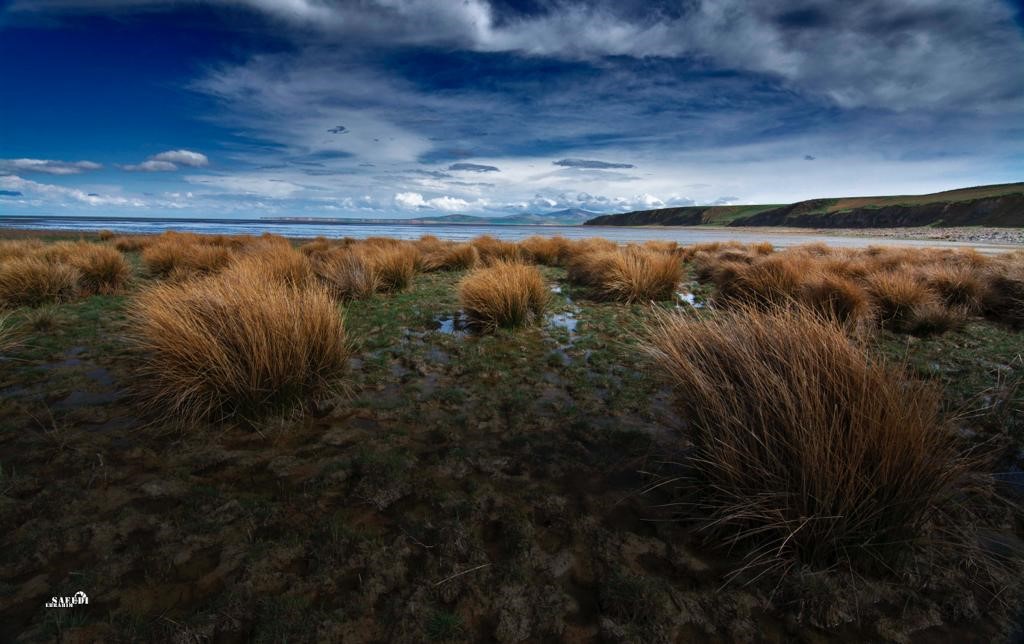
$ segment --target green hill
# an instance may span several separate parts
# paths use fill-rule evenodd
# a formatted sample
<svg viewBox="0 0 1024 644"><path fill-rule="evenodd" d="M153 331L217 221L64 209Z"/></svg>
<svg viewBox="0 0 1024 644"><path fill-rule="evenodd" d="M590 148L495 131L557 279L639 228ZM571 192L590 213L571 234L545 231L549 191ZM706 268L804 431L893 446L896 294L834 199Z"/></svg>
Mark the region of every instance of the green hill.
<svg viewBox="0 0 1024 644"><path fill-rule="evenodd" d="M586 221L586 225L638 226L645 225L680 226L709 225L740 226L779 226L833 228L928 226L971 226L1024 227L1024 182L966 188L922 195L908 195L814 199L784 205L698 206L657 209L600 216Z"/></svg>

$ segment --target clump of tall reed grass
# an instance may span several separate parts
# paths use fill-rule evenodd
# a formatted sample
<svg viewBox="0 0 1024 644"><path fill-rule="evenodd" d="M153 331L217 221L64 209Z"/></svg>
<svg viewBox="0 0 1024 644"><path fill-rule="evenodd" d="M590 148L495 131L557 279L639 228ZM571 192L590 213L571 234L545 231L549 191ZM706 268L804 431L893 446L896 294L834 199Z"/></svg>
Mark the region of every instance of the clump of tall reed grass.
<svg viewBox="0 0 1024 644"><path fill-rule="evenodd" d="M21 239L15 240L0 240L0 262L7 260L23 258L24 257L33 255L44 245L39 240L29 239Z"/></svg>
<svg viewBox="0 0 1024 644"><path fill-rule="evenodd" d="M83 243L75 253L69 258L68 263L79 271L79 284L84 294L112 294L121 291L126 285L132 274L132 269L130 264L121 252L112 247L94 244Z"/></svg>
<svg viewBox="0 0 1024 644"><path fill-rule="evenodd" d="M873 310L870 296L860 284L840 276L826 272L821 272L810 277L801 284L796 300L826 318L844 324L855 324L872 316Z"/></svg>
<svg viewBox="0 0 1024 644"><path fill-rule="evenodd" d="M672 299L683 276L682 264L675 254L656 251L633 246L611 250L596 250L579 253L569 261L567 273L570 280L579 284L592 287L598 297L629 303Z"/></svg>
<svg viewBox="0 0 1024 644"><path fill-rule="evenodd" d="M219 274L182 283L160 282L140 294L129 308L134 322L133 340L144 356L140 389L148 405L162 416L189 423L238 417L249 419L290 409L304 401L329 396L336 392L349 354L343 321L335 303L326 290L318 285L302 285L266 278L266 272L254 263L243 262Z"/></svg>
<svg viewBox="0 0 1024 644"><path fill-rule="evenodd" d="M821 244L810 244L774 253L762 254L749 247L730 244L682 251L697 281L714 283L716 301L726 305L752 305L770 308L802 303L843 322L874 321L879 325L895 332L916 335L929 335L959 328L970 316L984 314L995 319L1013 317L1012 298L998 305L999 284L1012 289L1012 281L1001 280L1013 262L1004 257L994 260L972 251L870 247L866 249L833 249Z"/></svg>
<svg viewBox="0 0 1024 644"><path fill-rule="evenodd" d="M236 261L236 265L244 265L247 269L263 273L266 279L276 281L295 286L304 286L314 281L315 277L311 261L302 253L286 244L269 244L257 243L247 248Z"/></svg>
<svg viewBox="0 0 1024 644"><path fill-rule="evenodd" d="M944 305L937 294L929 288L926 282L907 272L882 271L870 274L866 277L867 288L874 300L882 326L898 332L908 333L914 335L930 335L944 332L959 327L965 319L965 309L958 306L948 307Z"/></svg>
<svg viewBox="0 0 1024 644"><path fill-rule="evenodd" d="M458 288L459 300L467 317L472 324L486 330L492 330L499 327L514 327L523 325L542 316L550 300L550 292L540 272L535 266L514 262L497 261L491 265L473 270L461 281Z"/></svg>
<svg viewBox="0 0 1024 644"><path fill-rule="evenodd" d="M143 249L141 256L142 265L149 274L155 277L181 280L215 273L228 265L234 257L232 250L223 245L202 244L187 237L181 239L173 237L150 244Z"/></svg>
<svg viewBox="0 0 1024 644"><path fill-rule="evenodd" d="M566 238L559 236L546 236L534 235L522 240L519 245L522 251L530 261L548 266L562 266L567 262L573 251L572 244Z"/></svg>
<svg viewBox="0 0 1024 644"><path fill-rule="evenodd" d="M362 299L370 296L381 289L379 275L365 260L363 256L349 248L340 247L314 256L312 264L314 273L334 297L340 300Z"/></svg>
<svg viewBox="0 0 1024 644"><path fill-rule="evenodd" d="M526 259L526 254L517 243L501 240L488 235L482 235L472 239L469 243L476 248L483 263L488 264L499 262L506 262L521 261Z"/></svg>
<svg viewBox="0 0 1024 644"><path fill-rule="evenodd" d="M109 241L118 250L125 252L137 252L142 250L152 244L155 238L149 235L132 235L128 236L118 236Z"/></svg>
<svg viewBox="0 0 1024 644"><path fill-rule="evenodd" d="M81 272L75 267L65 263L49 261L41 257L29 255L0 262L0 306L16 307L21 306L33 307L52 302L62 302L72 299L78 295Z"/></svg>
<svg viewBox="0 0 1024 644"><path fill-rule="evenodd" d="M426 272L445 270L468 270L474 268L480 261L479 251L472 244L452 243L441 243L429 246L421 250L420 261L420 269Z"/></svg>
<svg viewBox="0 0 1024 644"><path fill-rule="evenodd" d="M1005 260L1003 266L995 268L989 275L988 283L982 301L982 307L984 314L988 317L1005 323L1015 328L1024 328L1024 256L1014 256L1009 259Z"/></svg>
<svg viewBox="0 0 1024 644"><path fill-rule="evenodd" d="M309 257L314 258L330 251L332 247L330 240L322 236L320 236L303 244L299 247L299 251Z"/></svg>
<svg viewBox="0 0 1024 644"><path fill-rule="evenodd" d="M414 277L418 260L418 250L411 244L400 243L395 245L385 244L369 244L359 249L365 262L375 274L378 282L378 290L386 292L400 291L406 289L411 283Z"/></svg>
<svg viewBox="0 0 1024 644"><path fill-rule="evenodd" d="M894 566L908 547L919 540L929 515L952 498L967 469L940 414L940 392L908 377L900 367L888 364L851 341L840 326L807 309L790 306L768 310L741 305L705 319L663 313L650 325L648 352L672 386L696 452L692 461L701 483L695 507L707 526L730 542L745 542L753 563L788 566L793 562L824 568L839 565L865 569Z"/></svg>

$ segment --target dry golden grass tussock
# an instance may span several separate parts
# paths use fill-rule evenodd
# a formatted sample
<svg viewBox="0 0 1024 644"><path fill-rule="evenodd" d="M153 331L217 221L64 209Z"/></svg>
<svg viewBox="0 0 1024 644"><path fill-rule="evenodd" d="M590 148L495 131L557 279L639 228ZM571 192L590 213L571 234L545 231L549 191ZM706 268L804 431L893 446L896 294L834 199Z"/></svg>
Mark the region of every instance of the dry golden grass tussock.
<svg viewBox="0 0 1024 644"><path fill-rule="evenodd" d="M719 251L729 249L741 251L745 251L747 247L742 243L734 241L716 242L700 243L687 246L680 249L681 258L685 261L689 261L698 253L705 252L703 253L715 254Z"/></svg>
<svg viewBox="0 0 1024 644"><path fill-rule="evenodd" d="M34 256L26 256L0 262L0 305L13 307L22 306L37 306L51 302L60 302L69 300L78 295L80 274L79 270L68 264L50 262L43 258Z"/></svg>
<svg viewBox="0 0 1024 644"><path fill-rule="evenodd" d="M144 249L141 256L142 265L151 276L165 278L173 276L177 279L188 278L212 274L226 267L235 256L227 247L173 240L162 240Z"/></svg>
<svg viewBox="0 0 1024 644"><path fill-rule="evenodd" d="M155 239L153 236L141 235L134 235L130 236L119 236L112 239L111 242L116 249L123 252L137 252L143 250L154 243Z"/></svg>
<svg viewBox="0 0 1024 644"><path fill-rule="evenodd" d="M392 292L404 290L411 284L416 272L416 268L419 258L419 253L415 246L408 244L398 244L396 245L366 245L357 247L357 251L362 257L364 263L375 274L379 291Z"/></svg>
<svg viewBox="0 0 1024 644"><path fill-rule="evenodd" d="M540 272L535 266L513 262L499 262L473 270L460 283L458 289L460 303L471 323L488 330L500 327L514 327L523 325L542 316L550 300L550 292Z"/></svg>
<svg viewBox="0 0 1024 644"><path fill-rule="evenodd" d="M98 240L103 241L108 241L113 239L116 235L113 231L106 229L98 231L96 235Z"/></svg>
<svg viewBox="0 0 1024 644"><path fill-rule="evenodd" d="M422 250L426 251L435 249L445 243L436 236L434 235L426 234L421 236L413 242L416 245Z"/></svg>
<svg viewBox="0 0 1024 644"><path fill-rule="evenodd" d="M449 243L437 246L430 250L421 250L420 261L420 269L426 272L441 270L466 270L474 268L480 261L479 252L472 244Z"/></svg>
<svg viewBox="0 0 1024 644"><path fill-rule="evenodd" d="M813 257L826 257L834 255L834 249L821 242L810 242L794 246L788 250L789 253L806 255Z"/></svg>
<svg viewBox="0 0 1024 644"><path fill-rule="evenodd" d="M853 325L870 318L873 314L871 298L864 288L854 281L831 273L820 273L808 278L802 285L798 294L798 301L826 319L845 325Z"/></svg>
<svg viewBox="0 0 1024 644"><path fill-rule="evenodd" d="M898 330L904 326L914 315L914 310L934 304L938 298L928 287L909 272L879 271L868 275L865 279L866 287L874 301L882 324Z"/></svg>
<svg viewBox="0 0 1024 644"><path fill-rule="evenodd" d="M538 235L534 235L526 238L520 242L520 247L530 261L548 266L561 266L565 264L572 252L572 246L568 239L560 236L547 237Z"/></svg>
<svg viewBox="0 0 1024 644"><path fill-rule="evenodd" d="M701 250L688 256L687 261L698 281L703 282L713 282L720 266L727 265L751 264L754 259L747 254L737 251L728 251L720 253Z"/></svg>
<svg viewBox="0 0 1024 644"><path fill-rule="evenodd" d="M311 261L303 254L289 245L255 243L246 249L237 261L227 270L233 270L243 264L246 270L261 271L267 278L295 286L304 286L312 283L315 279Z"/></svg>
<svg viewBox="0 0 1024 644"><path fill-rule="evenodd" d="M642 243L641 247L646 250L663 253L675 253L679 251L679 247L677 242L668 240L647 240Z"/></svg>
<svg viewBox="0 0 1024 644"><path fill-rule="evenodd" d="M234 417L253 418L291 408L302 401L332 395L336 391L349 354L342 318L333 299L321 286L296 286L264 278L266 274L249 264L241 264L221 274L178 284L161 282L139 295L130 308L136 346L145 353L141 392L152 409L163 416L188 423L205 419L220 420Z"/></svg>
<svg viewBox="0 0 1024 644"><path fill-rule="evenodd" d="M19 239L17 240L0 240L0 262L8 260L17 259L35 255L43 246L42 241L31 239Z"/></svg>
<svg viewBox="0 0 1024 644"><path fill-rule="evenodd" d="M721 262L735 262L747 264L752 264L759 258L748 250L732 249L723 249L711 255Z"/></svg>
<svg viewBox="0 0 1024 644"><path fill-rule="evenodd" d="M327 252L331 247L330 240L324 237L320 236L299 246L299 251L308 256L312 256Z"/></svg>
<svg viewBox="0 0 1024 644"><path fill-rule="evenodd" d="M841 328L805 309L788 308L769 311L742 307L703 319L665 313L651 325L648 351L672 384L697 453L693 460L702 480L697 503L707 522L727 539L748 540L752 559L764 562L785 558L820 567L842 564L869 567L894 565L901 551L920 537L922 525L934 509L949 500L966 470L940 415L940 393L933 388L908 379L901 369L886 364L849 340Z"/></svg>
<svg viewBox="0 0 1024 644"><path fill-rule="evenodd" d="M683 274L682 264L675 253L669 254L648 250L637 246L575 254L568 263L567 273L570 281L595 288L598 296L612 300L627 302L641 302L672 299Z"/></svg>
<svg viewBox="0 0 1024 644"><path fill-rule="evenodd" d="M969 264L953 263L938 263L920 267L918 275L927 287L938 294L949 307L961 307L974 315L981 312L989 284L983 271Z"/></svg>
<svg viewBox="0 0 1024 644"><path fill-rule="evenodd" d="M823 258L816 263L816 269L821 272L836 276L840 278L860 280L872 272L872 268L867 260L860 256L856 256L845 254L835 254L835 255Z"/></svg>
<svg viewBox="0 0 1024 644"><path fill-rule="evenodd" d="M619 248L618 244L605 238L593 237L570 242L568 253L570 261L578 256L588 254L605 251L614 251Z"/></svg>
<svg viewBox="0 0 1024 644"><path fill-rule="evenodd" d="M526 253L519 245L513 242L503 241L488 235L482 235L472 239L469 243L475 247L479 254L481 260L485 265L500 262L522 261L526 259Z"/></svg>
<svg viewBox="0 0 1024 644"><path fill-rule="evenodd" d="M810 273L812 261L802 254L790 254L786 253L768 256L748 265L741 265L736 262L729 263L735 269L715 271L712 277L717 288L716 298L723 302L764 306L788 305L798 298L804 281Z"/></svg>
<svg viewBox="0 0 1024 644"><path fill-rule="evenodd" d="M120 251L107 245L87 244L81 244L76 253L69 258L68 263L79 271L80 275L79 283L84 294L103 294L107 295L120 292L128 282L132 274L132 269L130 264Z"/></svg>
<svg viewBox="0 0 1024 644"><path fill-rule="evenodd" d="M42 245L34 254L34 256L52 263L69 263L78 254L86 250L93 245L83 241L60 241Z"/></svg>
<svg viewBox="0 0 1024 644"><path fill-rule="evenodd" d="M392 237L372 236L364 239L359 242L363 245L374 248L392 248L406 245L409 243Z"/></svg>
<svg viewBox="0 0 1024 644"><path fill-rule="evenodd" d="M983 310L985 315L991 319L996 320L1016 328L1024 328L1024 256L1016 263L1004 262L999 269L992 270L989 274L983 302Z"/></svg>
<svg viewBox="0 0 1024 644"><path fill-rule="evenodd" d="M599 286L604 296L610 299L629 303L666 300L673 298L683 275L682 263L675 254L667 254L635 247L630 247L611 254L611 261L602 267L603 273L598 277Z"/></svg>
<svg viewBox="0 0 1024 644"><path fill-rule="evenodd" d="M348 248L338 247L316 258L312 263L315 274L334 297L340 300L360 299L369 297L382 288L381 287L378 274L365 260L362 254Z"/></svg>
<svg viewBox="0 0 1024 644"><path fill-rule="evenodd" d="M572 255L567 265L567 276L570 281L581 285L595 287L600 286L602 277L610 271L615 259L615 255L619 252L617 248L607 250L596 250L588 252L578 252Z"/></svg>

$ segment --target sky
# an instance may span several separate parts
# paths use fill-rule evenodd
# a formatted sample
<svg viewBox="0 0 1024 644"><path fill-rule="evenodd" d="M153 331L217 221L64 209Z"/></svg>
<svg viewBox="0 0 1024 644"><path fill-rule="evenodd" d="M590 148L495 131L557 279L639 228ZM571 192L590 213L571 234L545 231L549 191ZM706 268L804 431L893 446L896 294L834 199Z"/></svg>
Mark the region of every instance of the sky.
<svg viewBox="0 0 1024 644"><path fill-rule="evenodd" d="M959 187L1024 180L1024 0L757 0L549 0L0 0L0 215L407 218L458 213L489 216L579 208L605 213L681 205L783 203L818 197L924 193Z"/></svg>

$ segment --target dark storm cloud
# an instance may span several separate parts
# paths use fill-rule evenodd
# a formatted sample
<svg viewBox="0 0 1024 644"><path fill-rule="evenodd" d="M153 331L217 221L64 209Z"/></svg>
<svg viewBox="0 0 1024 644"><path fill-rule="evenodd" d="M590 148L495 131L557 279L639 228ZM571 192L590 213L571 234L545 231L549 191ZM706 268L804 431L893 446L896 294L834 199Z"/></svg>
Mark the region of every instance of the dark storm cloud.
<svg viewBox="0 0 1024 644"><path fill-rule="evenodd" d="M312 36L319 33L324 43L342 38L353 48L436 47L451 51L508 52L567 60L598 60L608 56L652 57L707 61L712 67L772 75L804 91L816 92L844 106L875 106L902 110L924 105L954 104L961 109L1020 102L1024 93L1024 74L1019 73L1024 54L1017 10L1005 0L922 0L896 3L884 0L839 3L826 0L694 0L684 3L599 0L550 3L507 0L465 0L461 2L410 0L367 0L356 3L325 3L318 0L293 0L286 3L263 0L217 0L210 6L246 6L275 25L294 25L293 37L304 46L318 42ZM61 12L170 9L188 4L148 0L14 0L7 12L13 16Z"/></svg>
<svg viewBox="0 0 1024 644"><path fill-rule="evenodd" d="M619 169L634 168L634 164L609 162L597 160L581 159L567 158L552 162L554 165L572 168L593 169Z"/></svg>

